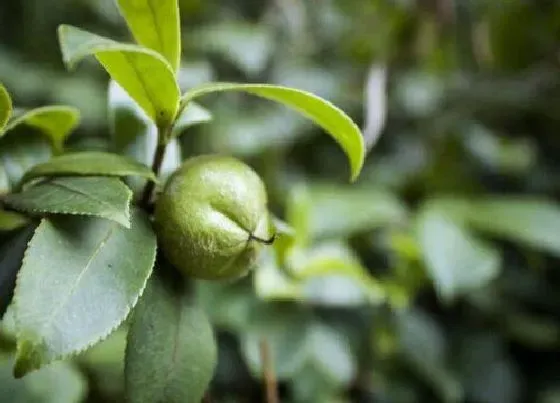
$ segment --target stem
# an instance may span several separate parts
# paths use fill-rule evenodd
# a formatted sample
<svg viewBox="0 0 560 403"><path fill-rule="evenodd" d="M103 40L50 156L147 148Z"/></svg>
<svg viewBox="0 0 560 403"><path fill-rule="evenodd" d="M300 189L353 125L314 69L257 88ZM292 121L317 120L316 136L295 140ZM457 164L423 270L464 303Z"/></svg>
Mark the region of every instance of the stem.
<svg viewBox="0 0 560 403"><path fill-rule="evenodd" d="M265 393L266 403L279 403L278 388L277 380L275 374L270 346L266 339L262 338L260 342L260 356L263 369L264 379Z"/></svg>
<svg viewBox="0 0 560 403"><path fill-rule="evenodd" d="M154 158L152 165L152 170L157 178L159 175L165 154L167 143L166 139L167 129L158 128L158 144L155 151ZM155 181L148 181L145 186L142 197L142 204L148 207L151 201L153 192L155 188Z"/></svg>

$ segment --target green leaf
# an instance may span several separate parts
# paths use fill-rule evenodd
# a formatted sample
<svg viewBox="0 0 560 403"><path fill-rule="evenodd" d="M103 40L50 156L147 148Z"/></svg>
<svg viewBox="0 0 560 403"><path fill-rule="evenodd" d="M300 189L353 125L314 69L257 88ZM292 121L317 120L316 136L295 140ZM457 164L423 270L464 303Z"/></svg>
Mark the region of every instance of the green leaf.
<svg viewBox="0 0 560 403"><path fill-rule="evenodd" d="M181 46L179 8L177 0L118 0L118 4L122 14L127 22L129 28L137 42L141 45L157 52L164 56L176 72L180 66Z"/></svg>
<svg viewBox="0 0 560 403"><path fill-rule="evenodd" d="M20 268L28 242L33 234L35 229L35 225L29 225L29 226L17 232L9 242L4 245L0 251L0 320L2 319L12 299L17 274Z"/></svg>
<svg viewBox="0 0 560 403"><path fill-rule="evenodd" d="M142 108L151 119L160 127L169 127L175 119L179 102L180 92L171 67L159 53L138 46L120 43L71 26L61 25L59 29L59 39L65 64L70 70L82 59L87 56L94 55L107 71L111 77L121 85L125 90Z"/></svg>
<svg viewBox="0 0 560 403"><path fill-rule="evenodd" d="M211 325L205 313L193 305L183 281L175 278L176 274L158 270L151 279L145 293L134 312L128 337L125 372L127 401L134 403L161 402L176 403L199 403L211 381L217 360L217 348Z"/></svg>
<svg viewBox="0 0 560 403"><path fill-rule="evenodd" d="M500 270L501 260L497 250L487 245L473 236L446 212L432 208L427 208L419 214L417 225L417 234L428 273L440 298L447 301L451 300L458 295L478 288L486 284L496 277Z"/></svg>
<svg viewBox="0 0 560 403"><path fill-rule="evenodd" d="M310 229L313 237L338 237L347 236L360 231L369 231L380 227L400 224L404 222L407 216L407 212L403 203L391 193L373 188L326 185L316 185L309 188L310 212Z"/></svg>
<svg viewBox="0 0 560 403"><path fill-rule="evenodd" d="M11 370L13 363L13 358L5 355L0 355L0 396L7 398L10 403L81 403L86 399L88 387L87 381L82 373L73 365L64 362L56 363L50 366L28 376L21 380L14 379Z"/></svg>
<svg viewBox="0 0 560 403"><path fill-rule="evenodd" d="M126 229L114 221L85 217L65 216L43 219L29 244L17 281L14 299L16 326L18 338L16 363L14 373L17 378L52 362L76 355L107 337L123 322L140 297L151 273L155 258L156 238L148 218L137 210L133 215L130 229Z"/></svg>
<svg viewBox="0 0 560 403"><path fill-rule="evenodd" d="M552 201L527 198L493 198L485 200L473 202L468 211L466 219L470 225L494 235L516 241L537 249L548 251L556 256L560 256L560 218L560 207Z"/></svg>
<svg viewBox="0 0 560 403"><path fill-rule="evenodd" d="M146 178L155 181L156 179L154 173L146 166L126 157L117 154L101 152L77 152L56 157L44 163L35 166L23 176L22 184L38 177L79 176L113 176L117 177L138 176Z"/></svg>
<svg viewBox="0 0 560 403"><path fill-rule="evenodd" d="M113 220L128 228L130 227L130 216L129 207L132 197L132 192L119 178L103 177L62 177L49 180L27 188L20 193L13 193L6 196L3 201L14 209L33 214L65 214L94 216Z"/></svg>
<svg viewBox="0 0 560 403"><path fill-rule="evenodd" d="M110 127L116 152L127 155L144 164L151 166L158 141L158 130L153 122L124 90L115 81L111 80L109 88ZM160 177L164 178L176 170L182 161L181 150L177 139L171 139L167 144L165 155L160 171ZM137 179L127 181L136 189L141 190L146 181Z"/></svg>
<svg viewBox="0 0 560 403"><path fill-rule="evenodd" d="M351 180L357 179L364 162L364 142L360 130L352 120L341 110L329 102L317 96L307 92L291 88L267 84L212 83L195 88L184 94L181 104L183 108L197 97L211 93L227 91L241 91L280 103L298 112L311 120L321 127L337 141L349 159L351 168Z"/></svg>
<svg viewBox="0 0 560 403"><path fill-rule="evenodd" d="M19 116L9 122L4 131L5 134L20 125L24 125L38 130L49 138L54 149L58 153L62 152L65 140L78 124L80 113L76 108L64 106L48 106L34 109Z"/></svg>
<svg viewBox="0 0 560 403"><path fill-rule="evenodd" d="M12 113L12 104L11 97L2 83L0 83L0 136L2 132Z"/></svg>
<svg viewBox="0 0 560 403"><path fill-rule="evenodd" d="M27 223L28 221L27 217L15 212L9 211L4 210L0 208L0 231L10 231L21 227Z"/></svg>

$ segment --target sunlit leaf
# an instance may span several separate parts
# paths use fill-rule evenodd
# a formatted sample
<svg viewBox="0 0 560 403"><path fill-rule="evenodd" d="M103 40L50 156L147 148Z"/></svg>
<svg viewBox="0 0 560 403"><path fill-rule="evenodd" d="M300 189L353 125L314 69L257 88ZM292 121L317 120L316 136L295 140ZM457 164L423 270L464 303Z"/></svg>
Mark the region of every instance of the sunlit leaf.
<svg viewBox="0 0 560 403"><path fill-rule="evenodd" d="M158 129L154 123L122 88L115 81L111 80L108 93L109 109L109 121L114 151L126 155L147 166L151 166L158 141ZM176 170L183 160L180 146L177 139L171 139L167 144L164 159L160 169L159 176L163 179ZM128 178L127 183L136 191L141 191L146 183L145 178Z"/></svg>
<svg viewBox="0 0 560 403"><path fill-rule="evenodd" d="M0 231L10 231L21 227L29 221L27 217L18 213L11 211L7 211L1 208L0 209Z"/></svg>
<svg viewBox="0 0 560 403"><path fill-rule="evenodd" d="M127 400L132 403L157 402L182 403L199 403L210 383L217 362L217 348L211 325L205 313L193 305L184 283L175 277L175 273L163 273L160 269L150 280L145 293L134 312L127 342L125 375Z"/></svg>
<svg viewBox="0 0 560 403"><path fill-rule="evenodd" d="M65 140L78 124L80 115L79 111L75 108L66 106L47 106L45 107L37 108L29 111L11 120L5 128L4 134L14 129L19 125L24 125L35 129L48 137L52 144L55 152L60 153L63 149Z"/></svg>
<svg viewBox="0 0 560 403"><path fill-rule="evenodd" d="M1 133L12 113L12 104L11 97L2 83L0 83L0 133Z"/></svg>
<svg viewBox="0 0 560 403"><path fill-rule="evenodd" d="M330 134L341 147L349 159L351 168L351 179L355 180L361 171L364 161L364 144L362 134L354 122L341 110L329 102L310 93L296 89L266 84L213 83L195 88L187 92L182 99L182 106L188 105L190 101L200 96L216 92L231 91L241 91L280 103L296 111L310 119Z"/></svg>
<svg viewBox="0 0 560 403"><path fill-rule="evenodd" d="M129 205L132 198L132 193L128 187L117 178L107 177L62 177L49 180L27 188L21 192L7 195L3 200L6 204L16 210L26 212L33 215L50 214L65 214L94 216L113 220L128 228L130 226Z"/></svg>
<svg viewBox="0 0 560 403"><path fill-rule="evenodd" d="M180 93L172 69L166 60L158 53L151 50L134 45L120 43L71 26L61 25L59 29L59 39L65 64L70 70L82 59L88 56L94 55L104 67L112 78L120 84L135 101L139 104L149 117L162 127L169 127L175 118L178 108Z"/></svg>
<svg viewBox="0 0 560 403"><path fill-rule="evenodd" d="M67 154L53 158L47 162L35 166L23 176L22 183L27 182L35 178L42 177L73 176L113 176L117 177L138 176L146 178L151 180L155 180L155 175L148 167L133 160L117 154L100 152L76 152L78 153Z"/></svg>
<svg viewBox="0 0 560 403"><path fill-rule="evenodd" d="M147 217L142 212L134 212L130 229L126 229L118 223L108 220L78 216L60 216L43 219L29 244L17 281L14 299L16 326L18 338L16 363L14 373L17 378L50 363L75 355L105 338L124 321L142 293L152 270L155 258L156 238Z"/></svg>
<svg viewBox="0 0 560 403"><path fill-rule="evenodd" d="M139 44L147 48L154 50L164 56L172 67L174 71L178 70L180 62L181 50L179 7L177 0L118 0L118 5L134 37Z"/></svg>

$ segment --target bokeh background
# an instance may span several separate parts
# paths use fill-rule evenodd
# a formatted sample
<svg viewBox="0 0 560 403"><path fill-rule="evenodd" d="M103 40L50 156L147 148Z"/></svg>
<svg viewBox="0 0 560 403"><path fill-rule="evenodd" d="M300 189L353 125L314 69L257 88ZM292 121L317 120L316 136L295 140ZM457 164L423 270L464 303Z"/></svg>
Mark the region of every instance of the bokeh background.
<svg viewBox="0 0 560 403"><path fill-rule="evenodd" d="M347 160L332 140L318 129L282 107L241 95L221 95L202 100L215 116L212 123L189 130L170 154L177 160L209 151L236 155L254 166L268 183L272 211L290 227L296 241L267 250L253 275L234 284L197 284L197 300L205 307L218 331L221 359L211 389L211 402L262 402L259 342L265 336L271 347L283 402L460 403L560 403L560 208L556 201L560 193L560 65L560 2L550 0L180 0L183 28L183 61L180 76L182 90L213 80L272 82L309 90L336 103L362 126L370 152L358 183L349 186ZM108 99L108 77L92 59L73 72L64 71L55 33L59 23L67 23L122 40L131 40L113 0L5 0L0 3L0 78L20 108L63 103L79 107L83 120L68 142L68 148L122 151L112 140L114 130L129 130L115 124L115 107ZM69 362L56 364L16 382L11 376L13 342L7 333L0 337L0 403L123 402L123 356L126 326L104 342ZM0 164L15 154L7 143L0 143ZM19 160L32 159L35 148L18 147Z"/></svg>

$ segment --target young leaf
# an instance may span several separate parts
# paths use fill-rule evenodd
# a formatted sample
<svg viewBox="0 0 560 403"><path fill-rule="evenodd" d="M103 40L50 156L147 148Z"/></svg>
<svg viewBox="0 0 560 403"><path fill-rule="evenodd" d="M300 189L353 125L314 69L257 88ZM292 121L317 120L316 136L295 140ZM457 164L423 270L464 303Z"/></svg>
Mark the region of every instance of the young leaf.
<svg viewBox="0 0 560 403"><path fill-rule="evenodd" d="M358 127L344 112L329 102L315 95L304 91L286 87L264 84L210 83L193 89L184 94L181 103L182 108L188 105L193 99L206 94L225 91L241 91L280 103L295 110L310 119L329 133L342 148L350 161L352 182L357 178L363 166L365 153L363 137Z"/></svg>
<svg viewBox="0 0 560 403"><path fill-rule="evenodd" d="M156 124L161 127L168 127L174 121L178 108L180 93L172 68L164 58L158 53L148 49L133 45L120 43L71 26L61 25L59 29L59 40L65 64L71 70L82 59L87 56L94 55L114 80L118 82Z"/></svg>
<svg viewBox="0 0 560 403"><path fill-rule="evenodd" d="M8 121L12 113L12 103L11 98L5 87L0 83L0 136L4 127Z"/></svg>
<svg viewBox="0 0 560 403"><path fill-rule="evenodd" d="M217 359L217 349L211 325L203 311L193 306L183 282L174 278L175 274L158 270L150 280L145 293L134 312L128 338L126 354L125 378L127 401L134 403L158 402L177 403L199 403L203 396L212 378Z"/></svg>
<svg viewBox="0 0 560 403"><path fill-rule="evenodd" d="M32 224L21 230L7 243L0 250L0 320L2 319L12 299L17 274L21 266L22 260L28 243L32 236L36 226Z"/></svg>
<svg viewBox="0 0 560 403"><path fill-rule="evenodd" d="M10 231L21 227L25 225L28 221L27 217L15 212L3 210L4 209L0 208L0 231Z"/></svg>
<svg viewBox="0 0 560 403"><path fill-rule="evenodd" d="M20 377L51 362L75 355L105 338L121 324L135 305L143 291L155 260L156 238L148 219L141 211L134 211L130 230L112 221L87 217L61 216L43 219L30 242L17 280L14 301L16 325L18 338L16 363L14 369L15 376Z"/></svg>
<svg viewBox="0 0 560 403"><path fill-rule="evenodd" d="M33 214L65 214L94 216L113 220L128 228L130 227L130 218L129 205L132 198L132 192L120 179L108 177L62 177L49 180L30 187L19 193L8 194L4 199L5 204L17 210Z"/></svg>
<svg viewBox="0 0 560 403"><path fill-rule="evenodd" d="M101 152L77 152L56 157L44 163L35 166L25 174L22 180L22 184L35 178L47 176L47 177L68 176L113 176L117 177L138 176L152 180L156 180L154 173L148 167L133 160L117 154Z"/></svg>
<svg viewBox="0 0 560 403"><path fill-rule="evenodd" d="M417 224L418 236L428 273L434 284L436 291L443 300L451 300L462 292L467 292L486 284L498 274L500 267L500 256L496 249L490 247L474 237L445 213L434 209L427 209L420 213Z"/></svg>
<svg viewBox="0 0 560 403"><path fill-rule="evenodd" d="M76 108L64 106L48 106L34 109L21 115L9 122L4 131L4 134L20 125L25 125L36 129L48 137L56 153L62 152L65 140L72 131L78 125L80 113Z"/></svg>
<svg viewBox="0 0 560 403"><path fill-rule="evenodd" d="M179 8L177 0L118 0L118 4L122 14L127 22L129 28L138 43L159 53L165 57L176 73L180 64L181 48L180 25Z"/></svg>

